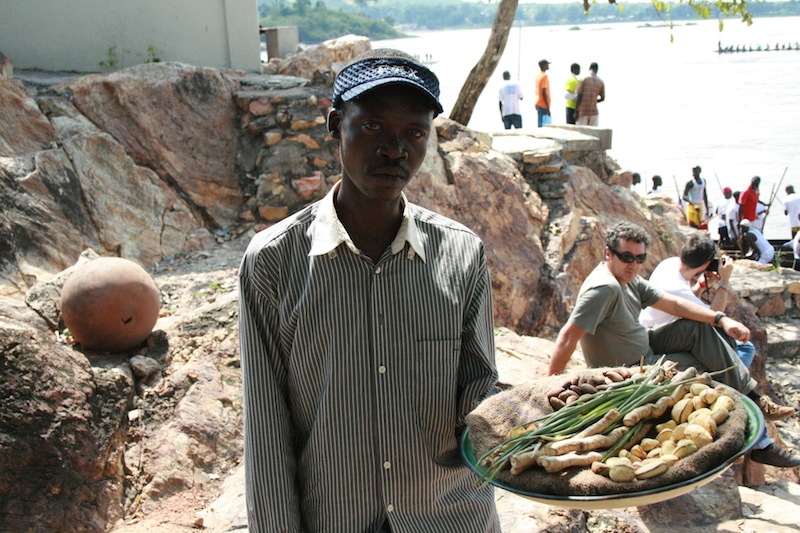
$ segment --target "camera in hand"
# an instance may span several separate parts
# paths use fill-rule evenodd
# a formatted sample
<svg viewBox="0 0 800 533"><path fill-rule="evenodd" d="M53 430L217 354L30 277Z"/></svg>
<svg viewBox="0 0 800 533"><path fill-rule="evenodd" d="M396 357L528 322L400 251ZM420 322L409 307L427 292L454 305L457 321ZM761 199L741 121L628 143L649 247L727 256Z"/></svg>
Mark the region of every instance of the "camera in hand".
<svg viewBox="0 0 800 533"><path fill-rule="evenodd" d="M709 263L709 264L706 269L708 271L717 272L719 267L719 259L717 258L713 258Z"/></svg>

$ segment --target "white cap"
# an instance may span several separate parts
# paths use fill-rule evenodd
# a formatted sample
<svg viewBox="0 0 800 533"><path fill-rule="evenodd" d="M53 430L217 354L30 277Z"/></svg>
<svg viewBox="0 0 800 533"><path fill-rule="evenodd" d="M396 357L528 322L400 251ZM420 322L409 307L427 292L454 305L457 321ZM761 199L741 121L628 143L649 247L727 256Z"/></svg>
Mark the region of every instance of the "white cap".
<svg viewBox="0 0 800 533"><path fill-rule="evenodd" d="M750 220L746 219L742 219L739 224L741 225L739 226L751 227L752 223Z"/></svg>

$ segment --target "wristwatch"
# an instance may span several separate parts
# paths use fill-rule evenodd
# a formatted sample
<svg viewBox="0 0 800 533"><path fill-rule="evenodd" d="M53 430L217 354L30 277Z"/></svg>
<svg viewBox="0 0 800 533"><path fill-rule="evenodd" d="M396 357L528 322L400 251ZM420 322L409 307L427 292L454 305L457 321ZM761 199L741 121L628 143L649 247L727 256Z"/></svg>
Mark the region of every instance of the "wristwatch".
<svg viewBox="0 0 800 533"><path fill-rule="evenodd" d="M721 319L727 316L725 313L721 312L717 312L716 314L713 322L714 326L719 326Z"/></svg>

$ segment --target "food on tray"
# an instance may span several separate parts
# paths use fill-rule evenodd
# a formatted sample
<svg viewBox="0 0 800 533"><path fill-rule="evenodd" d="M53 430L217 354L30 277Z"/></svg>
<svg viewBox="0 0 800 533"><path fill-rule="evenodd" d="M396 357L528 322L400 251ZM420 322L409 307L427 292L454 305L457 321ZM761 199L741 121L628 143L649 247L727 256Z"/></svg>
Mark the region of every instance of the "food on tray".
<svg viewBox="0 0 800 533"><path fill-rule="evenodd" d="M694 367L677 373L674 363L661 361L656 365L639 369L620 368L576 375L554 387L550 386L543 396L535 400L554 410L530 420L514 420L514 424L500 440L479 439L494 444L483 450L479 460L483 482L490 482L500 476L506 484L525 477L528 487L536 483L538 472L557 478L565 473L586 472L591 476L609 480L615 486L626 484L651 486L683 460L708 447L716 449L715 456L729 454L731 443L726 441L723 452L713 445L720 429L736 408L735 393L723 385L715 386L709 374L698 374ZM592 494L592 478L581 473L581 490ZM612 488L598 480L599 491L614 492ZM709 461L696 461L690 468L705 468ZM741 446L741 441L735 441L733 447ZM742 419L737 419L741 433Z"/></svg>

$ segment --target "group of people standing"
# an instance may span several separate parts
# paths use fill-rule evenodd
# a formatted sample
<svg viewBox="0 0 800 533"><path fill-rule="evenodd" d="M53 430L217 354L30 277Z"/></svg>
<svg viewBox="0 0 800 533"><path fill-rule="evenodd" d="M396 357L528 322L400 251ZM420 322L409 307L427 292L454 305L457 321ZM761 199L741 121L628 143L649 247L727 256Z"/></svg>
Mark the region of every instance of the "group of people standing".
<svg viewBox="0 0 800 533"><path fill-rule="evenodd" d="M731 187L726 186L721 189L725 200L713 207L708 200L707 181L701 176L702 168L698 165L692 169L692 178L686 182L681 198L687 222L694 227L703 227L713 218L717 218L719 241L722 246L736 246L741 250L742 255L765 264L771 263L776 255L775 247L763 236L765 218L771 206L772 198L765 202L760 198L759 188L762 180L759 176L753 177L745 191L733 191ZM794 186L788 185L785 189L786 197L781 202L791 230L791 240L784 244L792 249L795 258L800 259L800 196L795 191ZM663 179L657 175L652 177L653 185L647 194L662 194ZM632 191L641 181L640 175L635 173L632 176Z"/></svg>
<svg viewBox="0 0 800 533"><path fill-rule="evenodd" d="M724 200L713 212L708 203L705 180L700 176L701 168L698 166L693 169L693 179L687 182L683 198L686 202L687 220L696 225L715 216L719 219L718 230L721 244L734 244L739 247L743 255L764 264L770 264L775 256L775 248L763 234L766 216L775 198L770 198L767 202L761 201L759 188L762 180L759 176L754 176L745 191L734 191L727 186L722 189ZM792 247L796 259L800 257L800 239L797 235L800 228L800 195L796 194L793 185L788 185L785 189L786 197L782 202L785 215L789 218L792 240L785 244Z"/></svg>
<svg viewBox="0 0 800 533"><path fill-rule="evenodd" d="M594 62L589 67L590 74L579 80L581 69L579 64L572 63L569 77L565 84L566 124L599 126L599 114L597 104L605 100L605 83L597 76L598 64ZM524 96L520 83L512 80L508 70L503 73L504 84L499 91L499 109L505 129L522 128L521 102ZM551 106L553 101L548 72L551 63L543 58L538 64L540 69L536 78L536 94L537 128L552 123Z"/></svg>

